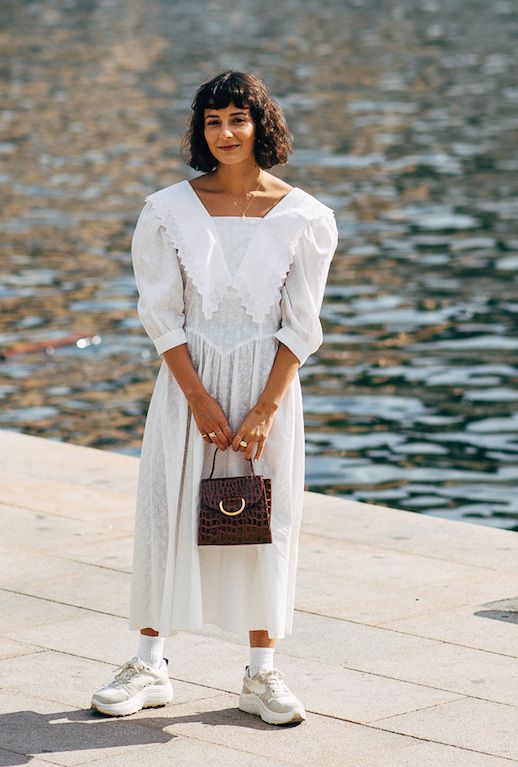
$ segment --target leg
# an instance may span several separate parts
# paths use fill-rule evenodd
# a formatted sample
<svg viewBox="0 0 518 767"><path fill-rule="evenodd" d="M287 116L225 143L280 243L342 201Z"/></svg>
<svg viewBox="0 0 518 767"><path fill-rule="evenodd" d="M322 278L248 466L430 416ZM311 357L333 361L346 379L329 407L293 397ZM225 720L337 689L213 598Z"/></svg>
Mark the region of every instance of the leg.
<svg viewBox="0 0 518 767"><path fill-rule="evenodd" d="M275 647L275 639L270 639L267 630L249 630L250 644L251 647L266 647L271 648Z"/></svg>
<svg viewBox="0 0 518 767"><path fill-rule="evenodd" d="M165 641L165 636L159 636L159 632L150 627L140 629L137 654L139 658L149 665L156 669L159 668L162 663Z"/></svg>
<svg viewBox="0 0 518 767"><path fill-rule="evenodd" d="M269 638L268 630L249 630L250 642L250 651L249 672L250 676L254 676L258 672L260 668L273 670L273 660L275 649L275 640Z"/></svg>
<svg viewBox="0 0 518 767"><path fill-rule="evenodd" d="M139 631L142 635L151 636L158 636L159 634L160 633L151 628L143 628Z"/></svg>

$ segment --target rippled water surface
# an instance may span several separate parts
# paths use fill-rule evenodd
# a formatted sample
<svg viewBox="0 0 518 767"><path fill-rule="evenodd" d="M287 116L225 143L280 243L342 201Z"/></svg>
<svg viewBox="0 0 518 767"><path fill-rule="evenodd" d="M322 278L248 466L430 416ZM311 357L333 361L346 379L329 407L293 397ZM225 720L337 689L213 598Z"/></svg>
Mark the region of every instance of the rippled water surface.
<svg viewBox="0 0 518 767"><path fill-rule="evenodd" d="M0 84L5 95L0 121L2 262L0 340L0 426L50 438L138 455L146 411L159 361L136 316L136 294L129 254L130 238L146 193L196 174L183 164L178 148L195 89L203 79L228 66L259 72L279 98L294 134L296 149L287 167L273 169L290 183L304 188L335 209L342 240L333 263L322 314L326 342L300 371L305 397L308 489L430 514L518 530L518 392L515 383L518 349L515 318L518 307L518 87L517 68L518 12L513 2L373 2L243 2L75 1L3 2L1 33L4 55Z"/></svg>

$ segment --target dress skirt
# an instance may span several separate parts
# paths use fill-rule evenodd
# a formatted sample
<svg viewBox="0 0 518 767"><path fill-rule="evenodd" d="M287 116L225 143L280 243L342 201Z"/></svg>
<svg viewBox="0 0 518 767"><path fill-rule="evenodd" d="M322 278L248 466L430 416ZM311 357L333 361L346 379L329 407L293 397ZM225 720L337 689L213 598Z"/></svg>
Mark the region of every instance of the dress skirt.
<svg viewBox="0 0 518 767"><path fill-rule="evenodd" d="M139 473L130 616L130 629L152 627L164 636L177 630L196 631L211 623L229 632L244 633L251 629L267 629L271 638L281 638L292 632L299 532L303 507L304 447L302 400L298 374L293 380L277 411L261 459L253 461L255 473L272 479L272 543L224 546L197 546L197 520L200 478L209 476L215 448L203 440L183 393L164 362L159 371L149 408L144 433ZM189 345L191 356L203 384L222 406L233 433L264 387L267 370L266 359L272 359L277 344L273 341L253 341L222 358L199 337L193 337ZM228 448L217 453L213 477L251 474L250 463L243 458L243 453Z"/></svg>

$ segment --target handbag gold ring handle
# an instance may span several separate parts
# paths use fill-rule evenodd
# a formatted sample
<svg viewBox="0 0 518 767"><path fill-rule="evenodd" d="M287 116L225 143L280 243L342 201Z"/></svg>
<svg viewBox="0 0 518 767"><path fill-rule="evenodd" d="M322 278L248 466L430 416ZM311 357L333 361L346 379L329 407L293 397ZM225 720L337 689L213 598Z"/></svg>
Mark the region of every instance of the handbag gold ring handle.
<svg viewBox="0 0 518 767"><path fill-rule="evenodd" d="M223 500L220 500L219 504L219 508L221 512L229 516L234 516L240 514L243 510L245 506L245 502L244 498L241 498L241 505L240 509L234 512L229 512L224 509L223 504Z"/></svg>

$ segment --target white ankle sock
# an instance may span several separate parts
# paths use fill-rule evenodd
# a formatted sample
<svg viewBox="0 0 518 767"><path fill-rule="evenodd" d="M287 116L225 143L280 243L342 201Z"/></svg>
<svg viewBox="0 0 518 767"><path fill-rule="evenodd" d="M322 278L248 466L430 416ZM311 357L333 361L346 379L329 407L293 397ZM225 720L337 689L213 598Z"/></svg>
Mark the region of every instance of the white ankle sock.
<svg viewBox="0 0 518 767"><path fill-rule="evenodd" d="M165 637L144 635L140 633L139 636L139 642L137 654L142 661L157 670L162 662L165 639Z"/></svg>
<svg viewBox="0 0 518 767"><path fill-rule="evenodd" d="M275 649L274 647L269 648L267 647L250 647L249 677L253 677L260 669L265 670L274 670L273 661Z"/></svg>

